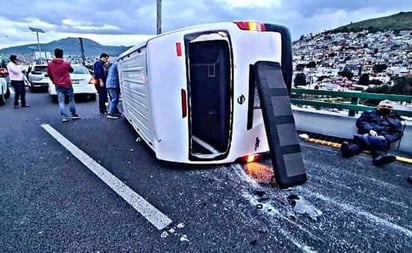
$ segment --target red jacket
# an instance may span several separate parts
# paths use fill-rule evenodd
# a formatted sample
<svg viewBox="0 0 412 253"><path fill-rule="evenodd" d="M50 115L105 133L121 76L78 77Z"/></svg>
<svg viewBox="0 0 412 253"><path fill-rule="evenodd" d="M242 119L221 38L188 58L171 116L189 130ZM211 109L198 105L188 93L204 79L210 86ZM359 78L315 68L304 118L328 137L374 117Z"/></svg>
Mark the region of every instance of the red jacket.
<svg viewBox="0 0 412 253"><path fill-rule="evenodd" d="M69 63L65 61L61 58L56 58L49 62L48 65L47 72L49 77L56 87L61 87L68 88L72 87L72 83L70 77L70 73L72 73L73 69Z"/></svg>

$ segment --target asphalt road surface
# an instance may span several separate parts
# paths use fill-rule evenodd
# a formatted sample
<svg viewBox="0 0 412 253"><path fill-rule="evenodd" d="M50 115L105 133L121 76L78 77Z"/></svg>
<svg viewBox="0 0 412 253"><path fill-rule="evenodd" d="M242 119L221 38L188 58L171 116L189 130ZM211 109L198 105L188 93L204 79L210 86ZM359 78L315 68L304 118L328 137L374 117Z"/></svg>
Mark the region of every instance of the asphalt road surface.
<svg viewBox="0 0 412 253"><path fill-rule="evenodd" d="M264 180L270 166L267 161L261 166L234 164L211 166L192 166L161 162L155 159L153 152L143 142L135 141L139 137L125 119L109 120L99 115L97 103L93 101L80 101L76 103L81 120L62 123L58 114L58 108L45 93L27 93L27 102L32 108L13 109L11 98L0 110L0 252L379 252L412 252L412 185L405 180L412 172L412 165L398 161L383 168L374 167L368 153L349 159L342 159L337 149L301 142L303 157L309 180L304 185L282 190Z"/></svg>

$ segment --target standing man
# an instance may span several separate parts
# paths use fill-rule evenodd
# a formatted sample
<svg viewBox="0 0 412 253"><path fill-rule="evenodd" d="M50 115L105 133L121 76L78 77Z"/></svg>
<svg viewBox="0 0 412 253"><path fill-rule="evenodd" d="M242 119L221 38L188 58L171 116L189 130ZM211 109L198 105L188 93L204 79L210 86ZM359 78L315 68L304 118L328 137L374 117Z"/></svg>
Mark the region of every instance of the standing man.
<svg viewBox="0 0 412 253"><path fill-rule="evenodd" d="M69 102L69 108L71 115L71 119L75 120L81 118L76 113L72 83L70 76L70 73L74 72L71 65L63 59L63 50L56 48L54 51L55 59L48 63L47 73L49 77L56 87L58 98L58 102L61 118L62 116L62 122L68 122L70 119L65 108L65 98L67 95Z"/></svg>
<svg viewBox="0 0 412 253"><path fill-rule="evenodd" d="M94 72L94 76L96 80L97 83L95 84L99 95L99 109L100 113L104 115L107 114L106 104L107 100L107 92L106 85L107 75L107 71L104 66L108 63L109 59L109 55L105 54L107 53L102 53L99 60L95 62L93 68Z"/></svg>
<svg viewBox="0 0 412 253"><path fill-rule="evenodd" d="M372 151L373 161L373 165L378 166L396 161L396 156L387 153L390 147L390 144L399 140L402 136L402 126L399 115L396 114L393 110L393 102L389 100L383 100L378 104L376 109L371 111L364 111L358 119L357 118L356 124L359 134L354 135L353 143L343 142L341 146L341 150L342 156L347 158L360 153L365 149Z"/></svg>
<svg viewBox="0 0 412 253"><path fill-rule="evenodd" d="M23 70L20 63L15 54L10 56L10 61L7 65L7 68L9 75L10 80L15 92L14 101L14 108L17 109L19 108L18 103L19 105L19 98L21 102L21 107L30 107L30 106L26 104L25 94L25 90L24 77Z"/></svg>
<svg viewBox="0 0 412 253"><path fill-rule="evenodd" d="M110 99L109 109L109 113L107 114L107 118L110 119L115 119L119 118L120 114L118 107L120 91L119 77L118 72L118 63L114 63L109 67L107 80L106 85L106 87L108 91Z"/></svg>

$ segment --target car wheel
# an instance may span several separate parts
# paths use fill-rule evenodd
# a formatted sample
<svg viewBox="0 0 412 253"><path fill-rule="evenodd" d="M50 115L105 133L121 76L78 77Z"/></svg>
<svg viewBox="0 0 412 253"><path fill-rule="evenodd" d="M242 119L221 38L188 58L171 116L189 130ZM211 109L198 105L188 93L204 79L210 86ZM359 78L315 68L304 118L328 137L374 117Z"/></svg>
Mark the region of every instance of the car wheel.
<svg viewBox="0 0 412 253"><path fill-rule="evenodd" d="M4 95L7 100L10 96L10 91L8 87L7 86L6 91L5 95Z"/></svg>
<svg viewBox="0 0 412 253"><path fill-rule="evenodd" d="M53 103L58 103L58 99L57 95L52 95L51 98Z"/></svg>
<svg viewBox="0 0 412 253"><path fill-rule="evenodd" d="M92 94L91 96L90 94L90 101L96 101L96 94Z"/></svg>

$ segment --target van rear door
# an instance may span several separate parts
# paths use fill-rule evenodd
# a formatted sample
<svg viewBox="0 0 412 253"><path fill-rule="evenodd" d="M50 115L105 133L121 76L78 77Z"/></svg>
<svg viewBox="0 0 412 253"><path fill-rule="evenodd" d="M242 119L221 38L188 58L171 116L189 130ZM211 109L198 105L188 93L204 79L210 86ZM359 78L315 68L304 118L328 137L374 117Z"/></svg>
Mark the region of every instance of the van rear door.
<svg viewBox="0 0 412 253"><path fill-rule="evenodd" d="M189 111L189 143L190 149L189 160L201 160L220 159L226 157L229 149L231 134L232 112L231 108L232 100L232 89L231 48L227 33L222 31L211 31L186 35L185 40L187 71Z"/></svg>

